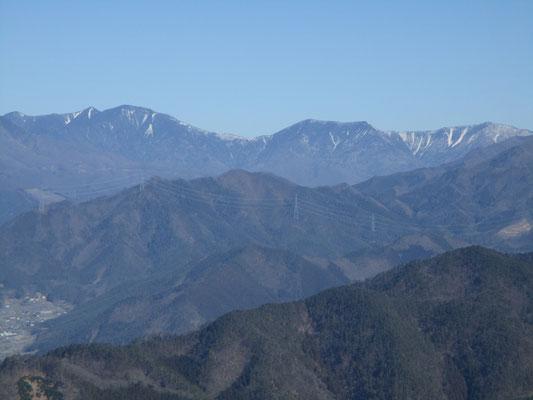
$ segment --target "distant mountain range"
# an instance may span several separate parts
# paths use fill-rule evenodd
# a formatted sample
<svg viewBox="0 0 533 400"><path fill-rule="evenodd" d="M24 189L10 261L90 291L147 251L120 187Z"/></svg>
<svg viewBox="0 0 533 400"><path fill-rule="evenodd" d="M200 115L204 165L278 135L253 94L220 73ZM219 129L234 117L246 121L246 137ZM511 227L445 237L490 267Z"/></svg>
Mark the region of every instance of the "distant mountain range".
<svg viewBox="0 0 533 400"><path fill-rule="evenodd" d="M386 132L378 130L365 122L344 123L310 120L305 120L271 135L249 138L208 132L149 109L130 106L122 106L101 112L91 107L76 113L28 116L15 111L0 117L0 189L3 199L0 203L0 223L42 202L46 204L64 198L83 200L113 193L153 176L189 178L217 174L235 168L273 173L302 185L330 185L344 182L357 183L372 177L420 168L436 166L460 158L473 149L504 141L515 136L531 136L531 131L490 123L417 132Z"/></svg>
<svg viewBox="0 0 533 400"><path fill-rule="evenodd" d="M0 228L0 253L3 257L3 267L0 271L0 280L7 289L28 287L78 303L107 292L117 285L149 278L155 274L177 271L210 255L253 244L277 248L284 248L302 255L330 259L341 256L353 250L388 244L404 234L418 231L415 225L382 207L379 202L348 185L334 187L310 188L299 186L274 175L233 170L218 177L170 181L154 178L143 185L127 189L113 196L100 198L83 203L62 202L51 205L40 212L36 210L20 215ZM376 235L372 232L372 216L391 228ZM402 226L400 230L388 221L399 221Z"/></svg>
<svg viewBox="0 0 533 400"><path fill-rule="evenodd" d="M256 310L231 312L200 330L186 336L168 336L121 347L106 345L73 345L55 350L43 356L15 357L6 360L0 368L0 392L13 399L25 399L38 392L47 393L47 398L176 400L187 399L264 399L283 398L306 399L528 399L533 394L533 291L533 254L506 255L476 246L450 252L429 260L413 262L389 271L363 283L331 289L302 301L264 306Z"/></svg>
<svg viewBox="0 0 533 400"><path fill-rule="evenodd" d="M506 142L495 146L500 149L482 149L462 160L443 166L375 178L354 186L344 184L331 187L306 188L269 174L233 170L216 178L201 178L189 181L154 179L110 197L105 197L81 204L62 202L20 216L0 228L0 253L3 257L0 280L7 288L34 287L39 290L78 302L101 294L126 281L142 280L155 274L182 268L207 256L252 244L277 248L283 247L302 255L332 260L351 252L388 245L408 234L433 233L507 251L533 251L533 188L525 182L533 182L533 137L515 138L512 147ZM346 270L347 277L354 272Z"/></svg>
<svg viewBox="0 0 533 400"><path fill-rule="evenodd" d="M306 188L270 174L233 170L218 177L174 181L154 179L111 196L80 203L62 202L18 216L0 228L1 281L4 294L44 292L52 302L60 298L75 304L76 308L63 317L50 321L38 335L34 348L43 349L78 341L108 341L124 344L136 336L164 332L186 332L235 308L249 308L263 303L297 299L322 289L345 282L368 278L401 263L430 256L473 243L508 251L533 251L533 188L523 182L533 182L533 137L518 137L492 146L472 151L467 157L446 165L376 178L353 186L345 184L328 187ZM233 284L241 281L243 290L236 290ZM293 284L287 286L283 283L286 278Z"/></svg>
<svg viewBox="0 0 533 400"><path fill-rule="evenodd" d="M33 349L41 350L78 341L128 342L138 336L169 332L187 332L231 310L251 308L265 303L295 300L339 284L368 278L399 264L472 244L479 244L510 252L533 251L533 188L526 183L533 182L533 136L531 132L492 124L419 133L379 132L365 123L344 124L306 120L271 136L249 139L206 132L147 109L122 107L102 112L92 109L72 114L30 117L14 113L0 118L0 165L0 204L13 217L0 228L0 279L2 294L10 296L41 291L52 301L62 299L76 306L66 315L38 328ZM166 179L176 173L199 175L238 166L281 172L285 176L319 179L327 170L331 179L371 173L372 166L395 171L433 163L438 165L376 177L354 185L304 187L271 173L231 170L213 178ZM41 199L41 207L14 217L37 200ZM92 200L80 203L59 200L70 197ZM311 166L318 166L319 175L312 175Z"/></svg>

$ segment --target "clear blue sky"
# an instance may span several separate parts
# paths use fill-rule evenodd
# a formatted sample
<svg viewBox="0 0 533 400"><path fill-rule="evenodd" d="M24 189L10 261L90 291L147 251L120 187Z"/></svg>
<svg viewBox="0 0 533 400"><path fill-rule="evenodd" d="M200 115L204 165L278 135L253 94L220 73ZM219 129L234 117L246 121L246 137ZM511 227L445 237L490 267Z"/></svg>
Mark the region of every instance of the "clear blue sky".
<svg viewBox="0 0 533 400"><path fill-rule="evenodd" d="M74 1L48 1L0 0L0 115L15 110L28 114L38 114L70 112L93 106L101 110L124 104L149 107L205 129L248 136L272 133L302 119L310 118L345 121L365 120L381 130L431 129L444 126L492 121L533 129L533 1L326 1Z"/></svg>

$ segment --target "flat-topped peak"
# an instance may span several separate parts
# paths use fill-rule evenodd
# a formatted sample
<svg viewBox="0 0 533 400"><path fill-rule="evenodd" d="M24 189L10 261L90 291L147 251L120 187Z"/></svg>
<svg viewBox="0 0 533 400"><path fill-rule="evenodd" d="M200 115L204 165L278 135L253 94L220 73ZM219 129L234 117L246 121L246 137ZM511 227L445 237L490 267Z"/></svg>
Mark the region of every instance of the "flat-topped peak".
<svg viewBox="0 0 533 400"><path fill-rule="evenodd" d="M376 129L366 121L362 121L342 122L326 120L309 119L305 119L291 126L308 125L316 125L320 126L329 125L334 125L342 127L350 126L362 127L370 129Z"/></svg>

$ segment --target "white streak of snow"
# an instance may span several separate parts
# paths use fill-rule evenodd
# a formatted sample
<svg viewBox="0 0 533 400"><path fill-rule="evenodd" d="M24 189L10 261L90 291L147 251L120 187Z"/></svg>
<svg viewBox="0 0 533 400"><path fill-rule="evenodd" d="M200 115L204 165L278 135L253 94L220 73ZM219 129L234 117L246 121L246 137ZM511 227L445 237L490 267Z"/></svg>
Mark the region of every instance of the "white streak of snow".
<svg viewBox="0 0 533 400"><path fill-rule="evenodd" d="M398 134L401 138L404 141L402 142L406 142L407 138L407 134L404 132L399 132Z"/></svg>
<svg viewBox="0 0 533 400"><path fill-rule="evenodd" d="M428 134L427 139L427 140L426 144L424 148L428 148L429 144L430 146L431 139L431 135Z"/></svg>
<svg viewBox="0 0 533 400"><path fill-rule="evenodd" d="M421 136L420 139L418 143L417 149L414 151L413 155L415 155L419 152L423 139Z"/></svg>
<svg viewBox="0 0 533 400"><path fill-rule="evenodd" d="M451 146L452 148L458 145L463 139L468 130L468 128L465 128L461 133L461 134L457 141Z"/></svg>
<svg viewBox="0 0 533 400"><path fill-rule="evenodd" d="M453 130L453 128L449 128L449 132L445 132L446 135L448 139L448 147L452 146Z"/></svg>
<svg viewBox="0 0 533 400"><path fill-rule="evenodd" d="M153 136L153 130L151 122L145 132L145 136Z"/></svg>
<svg viewBox="0 0 533 400"><path fill-rule="evenodd" d="M334 152L337 146L340 142L340 138L339 140L338 138L336 142L331 132L329 132L329 135L333 144L334 148L333 146L333 150Z"/></svg>

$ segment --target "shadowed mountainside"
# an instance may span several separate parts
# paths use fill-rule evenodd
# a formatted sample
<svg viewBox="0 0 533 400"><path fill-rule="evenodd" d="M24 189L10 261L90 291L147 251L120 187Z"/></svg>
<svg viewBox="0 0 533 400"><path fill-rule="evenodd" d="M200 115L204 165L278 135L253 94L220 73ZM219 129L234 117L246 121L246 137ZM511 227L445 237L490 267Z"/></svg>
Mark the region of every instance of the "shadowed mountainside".
<svg viewBox="0 0 533 400"><path fill-rule="evenodd" d="M348 278L354 281L373 277L379 273L388 270L397 265L417 259L425 259L454 249L468 246L468 243L457 238L442 236L432 233L409 234L400 238L391 244L380 248L371 248L354 251L335 261Z"/></svg>
<svg viewBox="0 0 533 400"><path fill-rule="evenodd" d="M255 310L230 313L199 331L186 336L168 337L122 347L103 345L75 345L59 349L39 357L12 357L3 362L0 372L0 390L13 398L29 387L31 382L54 393L64 393L66 398L135 399L264 399L286 397L301 399L395 398L434 399L473 399L526 398L533 394L533 310L533 255L506 255L479 247L468 247L424 261L416 261L382 274L364 283L331 289L300 302L264 306Z"/></svg>
<svg viewBox="0 0 533 400"><path fill-rule="evenodd" d="M519 143L500 152L493 151L473 162L468 159L433 169L424 169L370 180L355 186L341 185L311 189L299 186L273 175L235 170L215 178L169 181L157 179L114 195L79 204L58 203L41 212L30 212L19 217L0 228L0 253L5 258L0 279L7 289L36 289L77 303L102 294L118 285L181 269L208 256L251 244L288 249L302 255L330 259L340 258L349 252L383 248L406 234L431 233L504 250L531 251L533 230L533 190L525 182L533 181L533 138L523 138Z"/></svg>
<svg viewBox="0 0 533 400"><path fill-rule="evenodd" d="M368 278L399 263L432 255L471 243L483 244L506 250L532 250L533 192L524 182L533 180L533 138L516 138L502 149L485 148L460 161L440 167L373 179L355 186L341 185L311 189L299 186L273 175L235 170L215 178L170 181L155 179L115 195L80 204L58 203L43 210L22 215L0 229L0 252L3 258L0 280L3 284L2 293L15 294L42 292L51 300L66 300L80 307L63 318L49 323L50 332L40 330L35 348L45 348L74 341L111 341L124 344L135 336L168 331L185 332L234 308L248 308L262 303L297 299L307 294L292 287L286 296L263 290L268 275L251 279L245 269L225 270L222 276L234 275L252 288L247 299L234 289L219 305L215 300L202 303L218 285L193 283L196 271L211 271L201 267L201 260L243 247L260 246L286 250L304 257L312 264L329 273L330 265L338 274L331 282L328 277L317 290L343 282L344 276L351 280ZM256 264L275 268L263 260ZM192 303L183 300L186 296L195 297Z"/></svg>
<svg viewBox="0 0 533 400"><path fill-rule="evenodd" d="M476 151L471 156L442 167L431 169L424 169L382 177L376 177L355 186L360 191L379 200L387 209L414 220L420 228L463 238L472 243L477 243L507 251L527 250L533 241L533 193L528 183L533 181L533 137L513 141L511 147L507 144L491 149Z"/></svg>
<svg viewBox="0 0 533 400"><path fill-rule="evenodd" d="M212 256L189 268L189 272L184 276L180 273L171 273L161 278L130 285L123 285L96 299L80 306L66 315L44 324L31 348L41 351L71 343L98 342L125 344L138 337L171 332L178 333L189 332L230 311L254 308L267 303L276 303L304 298L327 288L347 283L347 279L339 268L332 264L324 268L305 259L287 250L273 249L253 245Z"/></svg>
<svg viewBox="0 0 533 400"><path fill-rule="evenodd" d="M120 284L142 281L155 275L181 270L191 263L199 261L207 256L251 244L288 249L299 254L332 259L355 249L368 247L373 240L370 224L371 214L389 220L397 218L374 199L347 185L337 187L313 189L302 187L268 174L246 172L236 170L215 178L205 178L189 181L168 181L153 179L144 186L125 190L117 195L79 204L65 202L52 205L43 212L30 212L18 217L0 229L0 252L4 260L0 278L6 289L35 290L77 303L102 294ZM381 233L378 242L384 244L407 231L393 229ZM296 201L299 215L295 215Z"/></svg>

